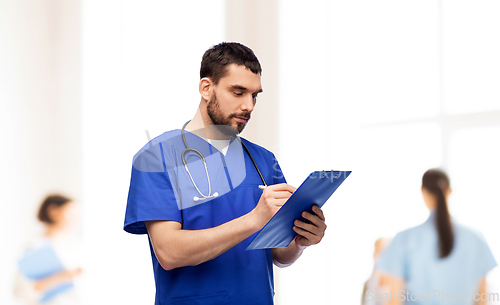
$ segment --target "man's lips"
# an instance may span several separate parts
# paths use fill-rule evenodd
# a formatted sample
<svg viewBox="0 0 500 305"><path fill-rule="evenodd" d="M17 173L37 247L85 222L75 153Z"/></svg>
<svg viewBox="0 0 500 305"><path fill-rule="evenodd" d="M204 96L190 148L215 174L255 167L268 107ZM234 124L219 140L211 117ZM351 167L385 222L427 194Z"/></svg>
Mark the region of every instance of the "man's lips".
<svg viewBox="0 0 500 305"><path fill-rule="evenodd" d="M248 120L248 118L242 117L235 117L236 120L241 123L246 123Z"/></svg>

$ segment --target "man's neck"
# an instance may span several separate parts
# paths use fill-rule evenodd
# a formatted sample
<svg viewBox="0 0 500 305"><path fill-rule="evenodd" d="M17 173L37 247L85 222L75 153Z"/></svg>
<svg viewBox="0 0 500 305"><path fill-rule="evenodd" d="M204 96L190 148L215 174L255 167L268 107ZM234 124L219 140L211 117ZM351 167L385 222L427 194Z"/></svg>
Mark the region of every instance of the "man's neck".
<svg viewBox="0 0 500 305"><path fill-rule="evenodd" d="M206 101L202 100L196 113L192 120L188 124L185 129L201 137L206 139L219 140L228 140L232 137L221 132L213 122L208 115L206 107Z"/></svg>

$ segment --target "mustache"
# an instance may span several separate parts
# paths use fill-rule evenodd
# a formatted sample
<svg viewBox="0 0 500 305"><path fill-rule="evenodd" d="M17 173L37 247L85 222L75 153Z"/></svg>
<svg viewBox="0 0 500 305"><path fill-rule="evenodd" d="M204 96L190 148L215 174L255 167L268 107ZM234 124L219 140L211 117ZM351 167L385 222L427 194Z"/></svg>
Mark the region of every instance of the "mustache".
<svg viewBox="0 0 500 305"><path fill-rule="evenodd" d="M243 113L238 113L232 114L228 117L230 118L237 117L244 118L249 120L251 117L251 113L249 112L241 112Z"/></svg>

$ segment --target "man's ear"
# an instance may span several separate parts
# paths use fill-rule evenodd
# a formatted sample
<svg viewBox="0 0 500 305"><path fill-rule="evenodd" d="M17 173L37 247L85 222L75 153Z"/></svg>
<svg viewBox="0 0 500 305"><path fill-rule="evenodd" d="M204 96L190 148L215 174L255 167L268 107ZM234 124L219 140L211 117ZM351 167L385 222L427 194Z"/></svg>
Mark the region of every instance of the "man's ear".
<svg viewBox="0 0 500 305"><path fill-rule="evenodd" d="M203 99L207 101L209 101L211 97L214 85L211 79L207 77L205 77L201 79L199 85L199 91L202 98Z"/></svg>

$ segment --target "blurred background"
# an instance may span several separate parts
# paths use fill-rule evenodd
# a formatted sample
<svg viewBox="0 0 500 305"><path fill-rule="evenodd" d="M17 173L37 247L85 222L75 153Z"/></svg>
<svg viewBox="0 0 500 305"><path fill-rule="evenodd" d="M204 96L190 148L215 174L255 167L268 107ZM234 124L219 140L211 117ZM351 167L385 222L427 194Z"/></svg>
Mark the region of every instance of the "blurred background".
<svg viewBox="0 0 500 305"><path fill-rule="evenodd" d="M222 41L238 41L252 48L263 65L263 88L253 118L242 135L276 153L289 184L298 186L311 171L325 169L354 171L324 207L329 230L321 244L308 249L294 266L276 271L276 304L359 304L364 281L371 275L373 244L379 237L391 237L397 232L426 221L428 213L420 194L422 174L431 167L442 167L449 173L453 190L450 202L451 215L458 221L481 231L500 262L499 216L500 208L500 56L500 2L495 0L430 0L410 1L388 0L332 0L290 1L280 0L146 1L106 0L0 0L0 127L2 138L0 177L0 304L16 304L12 293L17 266L24 242L40 228L35 216L40 203L49 192L63 192L79 202L82 224L78 233L84 245L84 263L80 288L84 304L153 304L154 282L147 237L127 234L122 230L133 155L147 142L146 129L152 137L179 127L194 115L200 99L198 91L199 67L204 50ZM495 270L488 276L489 291L500 292L500 271Z"/></svg>

